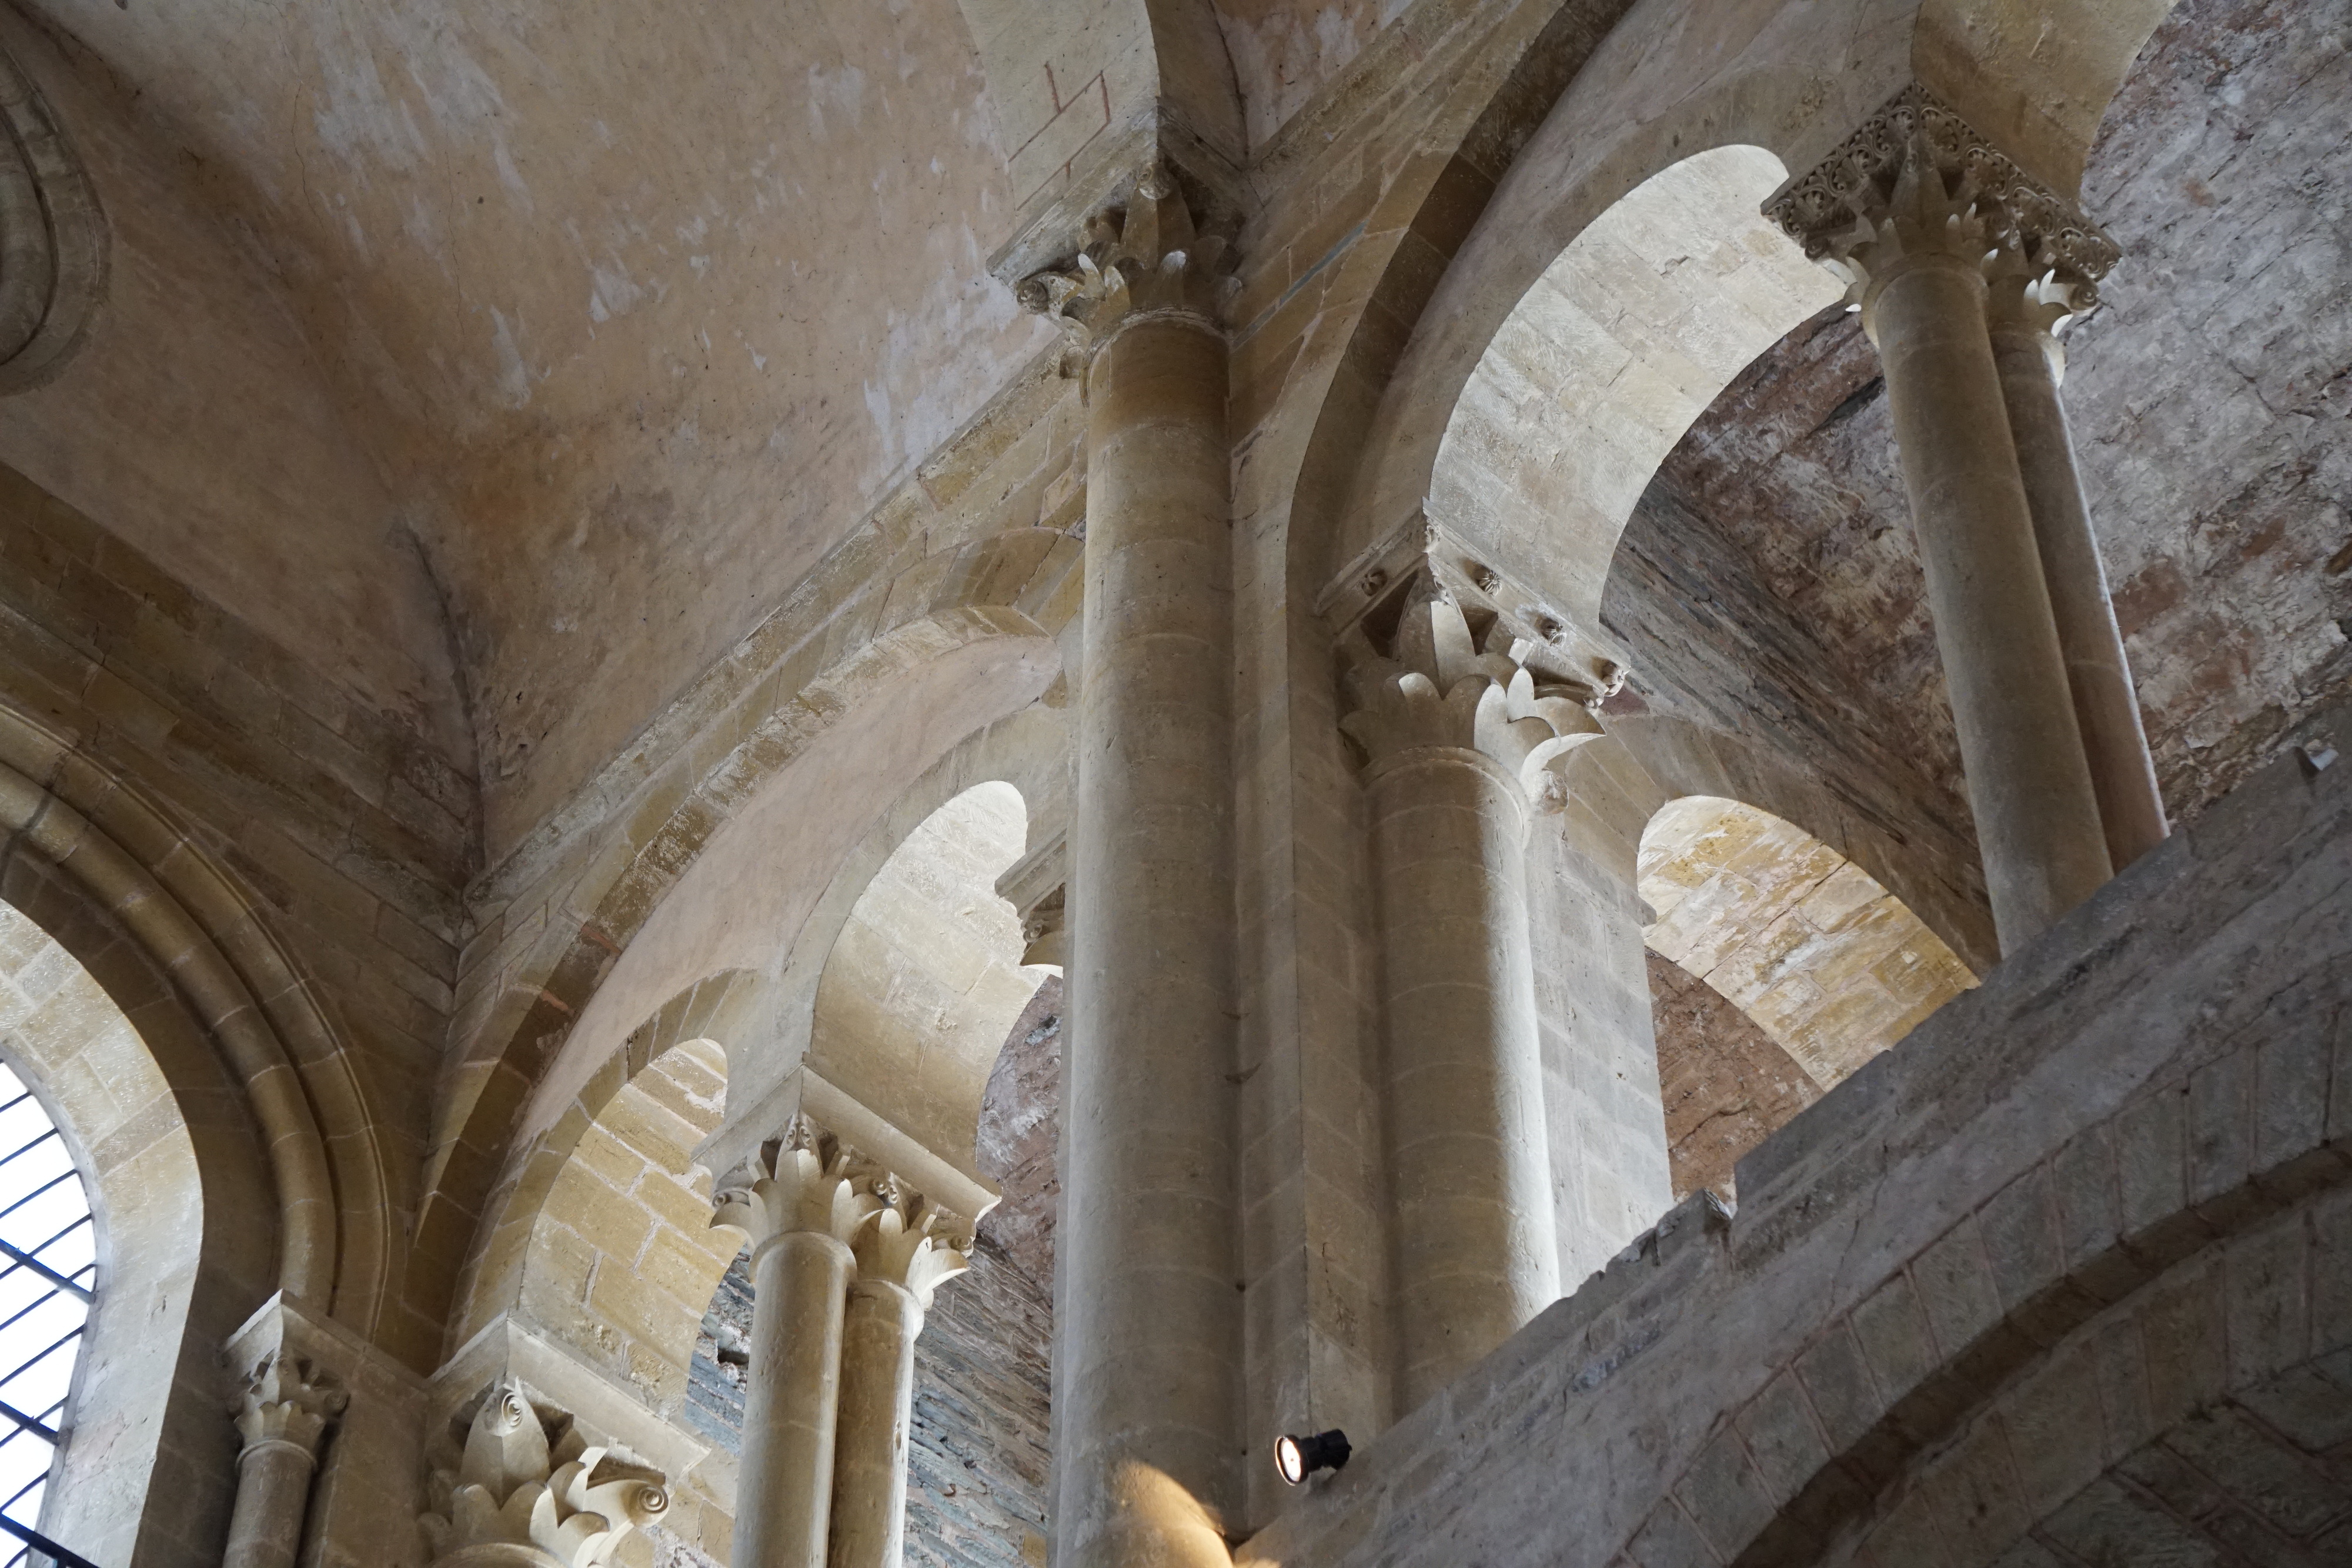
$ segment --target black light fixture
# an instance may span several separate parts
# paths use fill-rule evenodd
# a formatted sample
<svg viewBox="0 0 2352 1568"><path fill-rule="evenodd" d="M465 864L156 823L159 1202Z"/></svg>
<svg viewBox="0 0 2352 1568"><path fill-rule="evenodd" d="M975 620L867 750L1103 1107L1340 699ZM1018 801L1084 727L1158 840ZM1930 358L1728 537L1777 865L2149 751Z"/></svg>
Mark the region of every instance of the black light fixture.
<svg viewBox="0 0 2352 1568"><path fill-rule="evenodd" d="M1322 1469L1337 1470L1346 1465L1352 1450L1343 1431L1335 1429L1313 1436L1281 1436L1274 1445L1277 1471L1286 1485L1301 1486L1308 1475Z"/></svg>

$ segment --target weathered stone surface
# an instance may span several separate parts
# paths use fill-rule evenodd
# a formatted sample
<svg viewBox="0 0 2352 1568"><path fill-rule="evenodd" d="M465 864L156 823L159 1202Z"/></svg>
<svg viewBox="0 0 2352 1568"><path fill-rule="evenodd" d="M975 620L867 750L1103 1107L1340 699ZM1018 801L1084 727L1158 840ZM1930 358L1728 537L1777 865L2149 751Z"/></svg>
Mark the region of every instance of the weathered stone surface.
<svg viewBox="0 0 2352 1568"><path fill-rule="evenodd" d="M2309 9L2259 0L2192 0L2173 9L2111 108L2084 175L2084 204L2125 251L2099 310L2070 331L2064 400L2168 805L2176 819L2191 816L2260 766L2289 728L2349 680L2343 479L2352 449L2342 391L2352 360L2340 327L2351 282L2337 210L2305 194L2338 183L2347 139L2344 57L2331 23ZM1847 713L1927 778L1926 789L1855 762L1821 763L1856 793L1909 792L1921 810L1966 830L1958 767L1875 357L1855 321L1833 310L1818 317L1742 371L1668 457L1627 535L1627 554L1697 560L1717 582L1753 573L1768 593L1767 612L1727 630L1706 609L1717 586L1677 592L1612 581L1609 616L1634 642L1636 674L1721 707L1760 735L1807 706ZM1727 558L1694 557L1681 507L1696 508L1730 544ZM1760 641L1771 655L1750 678L1726 683L1716 664Z"/></svg>
<svg viewBox="0 0 2352 1568"><path fill-rule="evenodd" d="M1805 1070L1730 1000L1671 960L1653 952L1647 959L1654 1008L1661 1097L1664 1109L1675 1198L1678 1202L1703 1187L1729 1202L1736 1200L1734 1168L1739 1158L1822 1092Z"/></svg>
<svg viewBox="0 0 2352 1568"><path fill-rule="evenodd" d="M2311 1127L2262 1167L2242 1145L2215 1144L2202 1204L2187 1189L2138 1241L2093 1234L2065 1254L1993 1240L2020 1219L2011 1184L2023 1176L2114 1190L2116 1125L2147 1101L2228 1074L2281 1036L2333 1035L2352 979L2352 915L2339 894L2352 871L2352 777L2286 759L2261 773L1970 992L1802 1113L1742 1162L1742 1209L1727 1223L1699 1197L1423 1411L1391 1430L1242 1552L1243 1561L1293 1564L1556 1562L1605 1563L1624 1549L1637 1561L1811 1561L1826 1541L1887 1532L1869 1562L1915 1563L1912 1531L1951 1534L1938 1488L1969 1486L1969 1422L1991 1419L2056 1344L2121 1356L2119 1385L2144 1389L2157 1435L2298 1359L2333 1354L2352 1334L2341 1299L2284 1327L2263 1278L2341 1271L2339 1221L2352 1163ZM1828 1467L1778 1479L1779 1509L1743 1504L1750 1458L1709 1446L1728 1415L1743 1433L1767 1431L1786 1367L1837 1441ZM2003 1502L1973 1515L1959 1562L1988 1563L2038 1519L2062 1533L2121 1484L2108 1477L2049 1515ZM2290 1523L2299 1540L2337 1528L2342 1489ZM2117 1460L2149 1439L2127 1421L2118 1443L2077 1436ZM2211 1461L2220 1467L2264 1463L2257 1443ZM2305 1250L2283 1260L2265 1225Z"/></svg>
<svg viewBox="0 0 2352 1568"><path fill-rule="evenodd" d="M1050 1291L1053 1278L1054 1234L1060 1197L1056 1161L1060 1133L1060 1090L1063 982L1060 976L1047 976L1013 1026L988 1080L979 1124L976 1155L980 1173L998 1185L1002 1200L980 1221L979 1233L1038 1287Z"/></svg>

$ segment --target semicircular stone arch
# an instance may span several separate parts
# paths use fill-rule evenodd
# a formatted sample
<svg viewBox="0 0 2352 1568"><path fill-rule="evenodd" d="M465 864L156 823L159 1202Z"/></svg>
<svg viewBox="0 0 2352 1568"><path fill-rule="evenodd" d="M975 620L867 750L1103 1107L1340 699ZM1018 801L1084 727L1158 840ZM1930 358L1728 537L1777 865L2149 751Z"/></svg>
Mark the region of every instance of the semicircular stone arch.
<svg viewBox="0 0 2352 1568"><path fill-rule="evenodd" d="M928 578L914 608L793 691L762 685L711 741L741 738L689 753L690 770L616 817L612 836L574 885L551 894L544 932L504 983L470 1059L455 1069L438 1116L399 1337L403 1355L430 1365L449 1328L460 1275L485 1240L495 1192L509 1162L557 1121L635 1024L697 976L719 967L772 969L781 933L798 929L824 886L776 870L835 864L900 777L919 773L971 732L1033 703L1059 670L1052 634L1023 604L1063 624L1075 605L1045 605L1069 573L1076 551L1010 547L999 538L959 554L946 580Z"/></svg>
<svg viewBox="0 0 2352 1568"><path fill-rule="evenodd" d="M493 1196L484 1244L468 1262L447 1343L453 1352L505 1312L518 1311L578 1342L593 1358L617 1352L620 1375L633 1377L625 1340L595 1333L589 1312L595 1254L633 1263L656 1239L654 1220L698 1240L708 1232L709 1173L693 1166L693 1148L719 1124L727 1086L725 1042L756 1028L765 1010L760 977L740 968L720 971L685 988L640 1024L576 1093L555 1124L542 1132L515 1161ZM656 1361L674 1361L681 1385L664 1388L658 1376L640 1380L654 1408L673 1416L682 1405L685 1359L662 1355L677 1347L676 1323L659 1329L640 1311L631 1313ZM645 1233L623 1247L615 1221L590 1217L614 1192L614 1210L644 1210ZM688 1354L709 1288L704 1286L686 1322L683 1344ZM721 1249L712 1283L736 1250L730 1242L712 1241ZM675 1237L663 1236L665 1255L679 1251Z"/></svg>
<svg viewBox="0 0 2352 1568"><path fill-rule="evenodd" d="M1028 811L1019 789L1003 780L984 780L962 789L931 811L896 848L865 887L834 941L816 991L807 1066L940 1157L979 1180L976 1145L986 1083L1011 1029L1037 990L1043 972L1024 967L1021 921L1010 904L995 893L995 881L1021 857L1029 833Z"/></svg>
<svg viewBox="0 0 2352 1568"><path fill-rule="evenodd" d="M1689 1561L1728 1568L1844 1563L1990 1568L2013 1548L2082 1542L2086 1562L2230 1561L2193 1551L2195 1530L2242 1506L2226 1494L2231 1469L2294 1450L2331 1491L2301 1524L2252 1526L2284 1561L2352 1516L2352 1493L2328 1467L2350 1434L2333 1406L2306 1420L2289 1401L2337 1388L2352 1345L2352 1064L2336 1009L2310 1008L2144 1090L1969 1205L1888 1271L1864 1271L1838 1284L1842 1302L1782 1363L1756 1371L1758 1392L1726 1413L1626 1545L1645 1563L1683 1542ZM2193 1500L2200 1490L2180 1461L2200 1452L2224 1479L2168 1516L2147 1493ZM2191 1424L2253 1419L2271 1432L2238 1431L2217 1441ZM2240 1477L2250 1497L2278 1494L2276 1473Z"/></svg>
<svg viewBox="0 0 2352 1568"><path fill-rule="evenodd" d="M1666 167L1619 199L1573 239L1511 308L1472 371L1438 444L1426 505L1429 522L1600 646L1600 604L1619 536L1653 474L1685 432L1748 362L1838 297L1841 287L1760 214L1763 200L1788 177L1780 160L1760 146L1735 144L1709 148Z"/></svg>
<svg viewBox="0 0 2352 1568"><path fill-rule="evenodd" d="M1543 124L1473 137L1463 153L1505 149L1501 167L1457 161L1412 225L1440 241L1439 256L1415 252L1375 290L1382 306L1355 327L1348 355L1365 373L1342 382L1299 467L1315 487L1332 486L1328 502L1303 497L1290 558L1303 578L1337 595L1352 564L1373 556L1414 523L1434 482L1454 412L1504 324L1567 251L1645 183L1691 158L1738 146L1798 172L1811 168L1896 92L1916 81L1948 99L2056 189L2072 193L2105 105L2172 0L2068 0L2040 8L2033 26L2021 28L1994 0L1934 0L1872 10L1851 5L1738 8L1715 26L1672 29L1626 21L1600 37L1567 79L1515 78L1496 104L1532 90L1543 94ZM1650 284L1629 273L1630 290L1612 289L1591 306L1605 319Z"/></svg>
<svg viewBox="0 0 2352 1568"><path fill-rule="evenodd" d="M238 881L167 813L98 761L25 715L0 709L0 894L42 925L98 976L137 1024L186 1107L225 1092L243 1107L227 1144L256 1166L237 1196L247 1213L274 1213L276 1255L247 1308L278 1288L367 1333L380 1325L393 1269L394 1202L404 1191L364 1086L335 1022Z"/></svg>
<svg viewBox="0 0 2352 1568"><path fill-rule="evenodd" d="M135 1025L111 989L31 916L9 903L0 903L0 1052L48 1113L86 1186L95 1227L96 1285L41 1523L47 1532L98 1561L217 1562L217 1542L188 1539L181 1532L209 1506L226 1509L235 1434L221 1416L214 1360L219 1345L267 1288L274 1258L268 1231L236 1212L258 1172L219 1158L202 1162L180 1099L150 1042L154 1024ZM173 1495L151 1498L151 1477L173 1470L185 1479Z"/></svg>

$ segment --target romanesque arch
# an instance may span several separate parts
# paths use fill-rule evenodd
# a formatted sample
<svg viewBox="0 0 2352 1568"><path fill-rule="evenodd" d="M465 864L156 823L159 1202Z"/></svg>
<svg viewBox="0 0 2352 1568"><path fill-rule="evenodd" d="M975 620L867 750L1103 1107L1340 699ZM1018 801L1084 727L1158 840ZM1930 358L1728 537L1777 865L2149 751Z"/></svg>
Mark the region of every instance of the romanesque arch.
<svg viewBox="0 0 2352 1568"><path fill-rule="evenodd" d="M237 1235L236 1175L218 1155L203 1161L178 1092L144 1035L96 977L28 915L0 903L0 1031L10 1066L47 1112L86 1186L94 1221L95 1290L66 1417L52 1421L65 1432L41 1517L48 1531L126 1562L135 1549L156 1559L195 1559L205 1543L184 1539L187 1500L150 1492L157 1469L185 1465L199 1495L217 1502L223 1492L224 1438L211 1375L213 1325L226 1312L242 1315L236 1294L265 1287L270 1249Z"/></svg>
<svg viewBox="0 0 2352 1568"><path fill-rule="evenodd" d="M0 794L9 837L8 899L52 931L119 992L185 1097L215 1092L220 1082L235 1086L260 1135L278 1224L278 1263L254 1282L332 1311L361 1326L375 1322L391 1262L390 1203L399 1189L377 1141L358 1079L319 1003L236 883L198 846L131 788L21 716L0 712Z"/></svg>
<svg viewBox="0 0 2352 1568"><path fill-rule="evenodd" d="M1076 541L1042 528L991 537L907 571L877 628L790 691L764 685L751 690L740 728L695 758L669 793L647 800L572 884L551 895L556 912L516 973L484 998L493 1009L444 1095L409 1284L406 1354L431 1360L461 1262L476 1240L477 1218L513 1136L533 1137L570 1097L538 1089L560 1051L583 1081L610 1052L628 1014L639 1014L709 963L709 955L667 952L639 936L657 909L698 866L706 880L715 874L704 852L723 829L764 798L771 821L788 815L793 786L780 777L797 768L803 779L858 753L861 740L888 735L912 747L910 756L874 758L875 783L822 796L851 814L851 831L897 772L922 767L968 728L1027 704L1050 682L1059 661L1050 638L1074 613ZM597 1011L597 1029L574 1040L608 980L617 977L623 989ZM726 875L753 874L720 857ZM790 912L773 923L796 928L801 915ZM759 946L753 921L740 930ZM706 922L719 906L698 905Z"/></svg>
<svg viewBox="0 0 2352 1568"><path fill-rule="evenodd" d="M2028 162L2061 192L2072 192L2105 103L2169 3L2150 1L2121 9L2084 4L2040 16L2030 40L1975 6L1929 6L1868 26L1823 16L1770 17L1761 9L1701 32L1634 10L1612 30L1573 80L1561 83L1543 126L1491 185L1468 181L1446 194L1477 209L1474 220L1452 219L1462 237L1442 280L1412 303L1407 343L1382 348L1374 386L1349 394L1378 404L1366 424L1330 424L1324 437L1367 455L1330 539L1305 545L1317 585L1330 584L1360 556L1370 559L1415 517L1431 490L1452 414L1505 322L1580 235L1659 172L1694 156L1742 144L1764 150L1789 170L1806 170L1913 78L1956 102L2031 139ZM1357 335L1395 334L1398 325L1368 317ZM1787 68L1790 57L1818 62L1818 74Z"/></svg>

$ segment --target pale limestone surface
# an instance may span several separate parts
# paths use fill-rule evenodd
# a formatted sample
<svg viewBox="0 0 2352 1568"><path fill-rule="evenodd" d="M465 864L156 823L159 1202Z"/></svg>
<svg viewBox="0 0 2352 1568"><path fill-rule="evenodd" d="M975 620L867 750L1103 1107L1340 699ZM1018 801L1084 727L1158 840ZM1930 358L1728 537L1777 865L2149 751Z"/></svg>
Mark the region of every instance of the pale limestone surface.
<svg viewBox="0 0 2352 1568"><path fill-rule="evenodd" d="M986 1079L1012 1023L1036 990L1040 972L1023 967L1019 917L994 891L995 879L1020 855L1027 828L1024 805L1013 784L993 781L975 786L942 806L900 843L860 894L824 965L809 1050L809 1064L940 1155L970 1170Z"/></svg>
<svg viewBox="0 0 2352 1568"><path fill-rule="evenodd" d="M1769 151L1731 145L1697 153L1649 178L1580 232L1522 296L1479 359L1450 415L1430 481L1428 514L1486 559L1530 580L1549 608L1591 636L1598 633L1601 598L1619 535L1660 462L1728 382L1758 353L1835 298L1839 288L1757 211L1788 172Z"/></svg>
<svg viewBox="0 0 2352 1568"><path fill-rule="evenodd" d="M946 5L807 8L764 30L730 12L722 70L696 57L709 35L601 11L567 14L562 37L530 14L345 16L329 5L223 38L215 7L156 16L58 5L209 204L260 214L252 246L301 325L305 350L412 469L487 497L484 538L449 581L475 716L510 776L493 784L498 865L401 847L402 775L328 677L312 701L349 754L257 764L285 718L235 705L235 683L157 679L183 668L236 667L250 644L174 599L169 573L123 564L119 539L139 530L130 510L78 534L25 523L9 533L8 702L71 730L36 771L79 779L110 810L148 790L194 829L142 841L148 860L209 856L259 890L217 920L240 951L294 953L268 1005L311 977L341 1009L304 1063L339 1156L338 1190L365 1194L332 1228L346 1257L393 1282L369 1329L424 1372L526 1256L530 1213L568 1163L610 1153L579 1109L643 1067L638 1043L714 1039L745 1099L762 1105L802 1072L824 970L858 897L903 836L961 789L992 778L1020 789L1034 829L1047 777L1067 773L1066 727L1021 723L1099 699L1131 666L1076 644L1079 575L1069 570L1087 511L1095 565L1108 553L1103 518L1167 474L1070 464L1079 401L1051 365L992 375L1015 360L999 295L962 317L929 308L978 281L990 242L919 211L863 227L874 177L1003 200L1006 229L1021 220L987 162L939 139L977 100ZM1293 124L1227 193L1246 192L1229 375L1209 376L1231 422L1215 463L1231 507L1202 509L1233 543L1232 641L1197 661L1170 706L1233 703L1232 716L1201 721L1212 749L1178 749L1199 775L1152 781L1185 805L1232 803L1239 848L1202 928L1228 931L1242 956L1229 1007L1189 1017L1240 1043L1207 1096L1234 1103L1232 1146L1200 1162L1234 1190L1218 1213L1175 1220L1142 1203L1087 1222L1156 1262L1171 1234L1223 1242L1191 1260L1221 1301L1237 1301L1240 1415L1210 1434L1206 1470L1232 1462L1234 1534L1301 1500L1282 1498L1261 1462L1266 1433L1341 1424L1369 1434L1386 1422L1376 960L1368 944L1362 807L1331 714L1330 629L1318 621L1337 539L1379 540L1427 496L1431 455L1465 375L1581 222L1685 153L1730 140L1801 168L1915 70L2049 172L2144 7L2054 8L2023 33L2001 6L1465 4L1423 0L1337 66ZM1633 844L1642 789L1630 739L1593 766L1630 769L1613 787L1571 800L1530 858L1530 904L1562 1250L1635 1232L1664 1206L1654 1085L1640 1082L1645 1043ZM796 163L815 196L761 235L762 261L804 249L854 281L738 287L744 253L694 249L670 222L755 135L811 148L796 121L893 29L920 31L909 74L868 73L872 104L851 156ZM1213 125L1264 123L1265 68L1246 62L1195 72L1222 17L1205 6L1109 5L1020 17L1023 45L1129 47L1149 31L1164 132L1169 100L1231 85ZM519 350L565 337L564 277L615 231L677 285L609 319L532 389L530 408L421 440L507 392L478 343L513 297L530 302L511 326ZM1680 754L1712 756L1741 795L1788 787L1822 809L1818 832L1916 873L1895 826L1793 768L1793 784L1755 768L1748 737L1717 735ZM365 89L405 100L432 151L447 155L354 180L326 132L394 122L311 87ZM729 418L787 422L844 473L904 437L882 500L793 466L791 453L746 457ZM485 38L524 41L471 83L508 96L467 134L447 134L436 70ZM796 307L790 408L718 362ZM219 149L327 152L301 222L273 222L266 162ZM363 383L394 361L451 396L385 417ZM551 103L581 80L635 117L608 143ZM944 442L928 410L890 402L911 378L990 413ZM1113 1161L1171 1099L1130 1087L1092 1151ZM828 72L761 76L740 104L683 90L822 55ZM303 848L255 852L256 827L304 818ZM267 428L233 375L198 399ZM1215 854L1181 862L1185 896L1226 874ZM1093 1045L1172 1031L1167 1005ZM1976 57L2015 66L1999 83L1948 79ZM499 148L541 205L516 220ZM1226 9L1278 28L1328 13ZM709 302L712 345L672 330ZM428 258L439 234L461 236L448 278ZM301 608L319 642L348 603ZM1143 1500L1179 1514L1199 1505L1172 1485ZM399 922L419 904L442 912L429 939ZM366 54L378 75L303 74ZM1090 17L1117 13L1121 37L1079 37ZM1117 746L1167 738L1142 725L1112 727ZM352 250L345 214L391 256ZM347 47L355 33L399 34L398 47ZM319 1062L341 1063L366 1091L340 1089ZM1118 882L1121 868L1072 862L1076 875ZM35 486L10 504L47 521Z"/></svg>
<svg viewBox="0 0 2352 1568"><path fill-rule="evenodd" d="M51 1533L100 1561L128 1561L135 1549L157 1561L193 1565L206 1561L208 1526L226 1522L234 1483L234 1434L219 1417L211 1347L188 1315L205 1226L194 1144L168 1083L134 1027L89 972L28 917L0 903L0 1046L51 1113L82 1175L98 1227L100 1291L89 1317L76 1374L75 1424L46 1500L41 1521ZM182 1499L148 1498L148 1477L158 1466L176 1466L201 1480Z"/></svg>
<svg viewBox="0 0 2352 1568"><path fill-rule="evenodd" d="M1962 963L1911 911L1853 862L1783 820L1737 801L1693 795L1671 801L1653 817L1642 838L1639 889L1654 917L1643 928L1647 944L1736 1004L1796 1059L1820 1090L1834 1086L1977 980Z"/></svg>
<svg viewBox="0 0 2352 1568"><path fill-rule="evenodd" d="M528 1237L512 1307L525 1321L568 1345L664 1418L675 1419L683 1405L697 1323L740 1242L709 1228L709 1174L694 1166L690 1154L718 1124L725 1093L724 1056L713 1041L697 1039L674 1045L628 1081L602 1108L554 1179ZM476 1305L478 1314L509 1304L494 1299Z"/></svg>
<svg viewBox="0 0 2352 1568"><path fill-rule="evenodd" d="M1401 1423L1238 1554L1248 1564L1727 1563L1791 1552L1843 1563L1992 1564L2027 1532L2095 1561L2194 1560L2200 1523L2234 1524L2138 1455L2144 1445L2196 1452L2225 1497L2261 1497L2252 1468L2282 1448L2318 1505L2253 1527L2285 1550L2352 1519L2352 1503L2326 1466L2341 1441L2341 1366L2352 1342L2352 1031L2345 1028L2352 917L2339 893L2352 869L2352 775L2289 756L2116 880L1973 991L1804 1113L1743 1161L1736 1217L1702 1193L1421 1413ZM2228 1430L2241 1403L2276 1412L2284 1436L2272 1448Z"/></svg>

